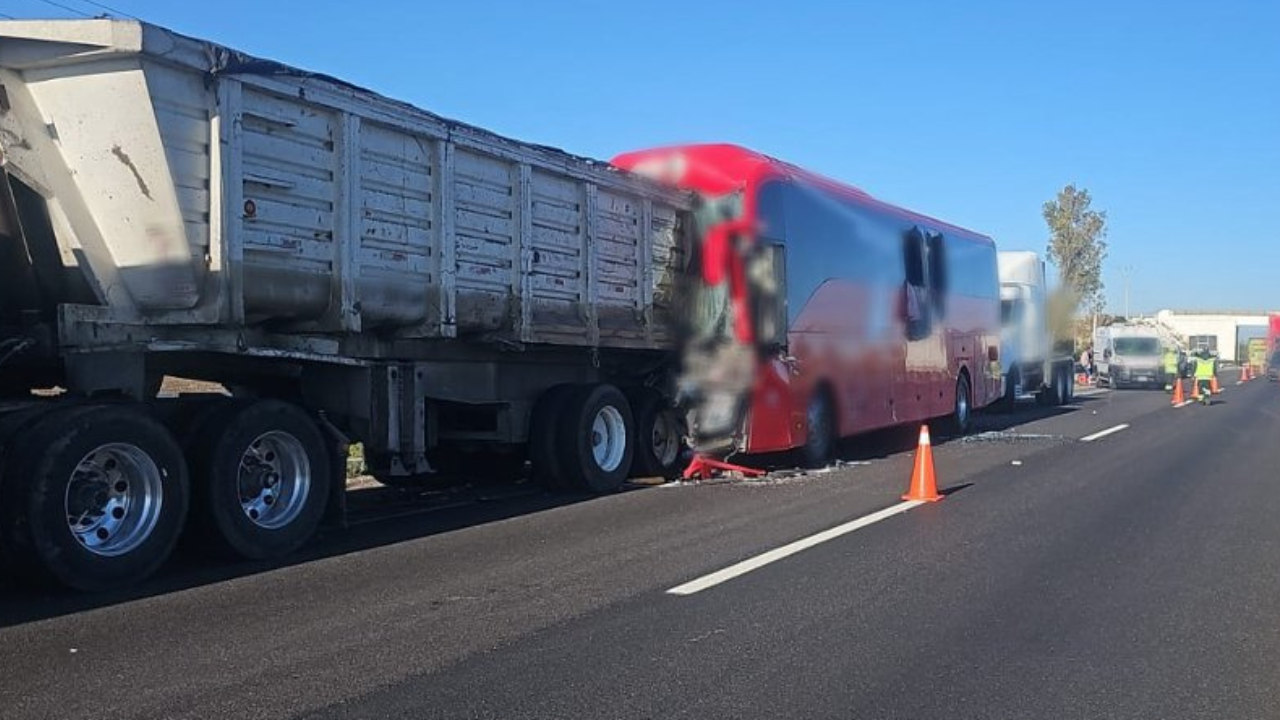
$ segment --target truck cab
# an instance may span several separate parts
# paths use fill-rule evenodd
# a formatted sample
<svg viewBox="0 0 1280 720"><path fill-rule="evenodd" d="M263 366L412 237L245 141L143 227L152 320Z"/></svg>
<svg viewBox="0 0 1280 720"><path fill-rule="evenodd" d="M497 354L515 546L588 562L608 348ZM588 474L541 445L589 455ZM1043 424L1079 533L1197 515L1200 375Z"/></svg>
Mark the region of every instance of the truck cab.
<svg viewBox="0 0 1280 720"><path fill-rule="evenodd" d="M1070 401L1073 395L1072 362L1070 354L1056 353L1048 320L1047 297L1043 262L1035 252L1003 251L998 253L998 268L1000 284L1001 330L1001 350L1000 354L1003 388L1003 405L1010 406L1022 395L1034 392L1043 403L1060 404Z"/></svg>

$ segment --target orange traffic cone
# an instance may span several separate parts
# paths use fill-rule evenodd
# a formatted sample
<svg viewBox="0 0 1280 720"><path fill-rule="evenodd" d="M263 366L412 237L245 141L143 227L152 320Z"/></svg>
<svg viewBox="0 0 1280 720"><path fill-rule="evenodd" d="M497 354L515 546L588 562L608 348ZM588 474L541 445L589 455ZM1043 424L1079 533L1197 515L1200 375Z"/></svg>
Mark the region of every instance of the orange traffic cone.
<svg viewBox="0 0 1280 720"><path fill-rule="evenodd" d="M944 496L939 493L937 487L931 448L930 434L927 425L922 425L919 438L911 480L908 493L902 496L903 500L911 501L934 502L942 500Z"/></svg>
<svg viewBox="0 0 1280 720"><path fill-rule="evenodd" d="M1218 394L1223 391L1219 385L1215 374L1211 379L1210 390L1211 394Z"/></svg>
<svg viewBox="0 0 1280 720"><path fill-rule="evenodd" d="M1182 384L1182 378L1175 378L1173 385L1174 389L1173 390L1172 405L1181 405L1185 400Z"/></svg>
<svg viewBox="0 0 1280 720"><path fill-rule="evenodd" d="M1194 401L1200 401L1202 398L1200 391L1199 381L1196 377L1191 378L1192 383L1192 392L1191 399Z"/></svg>
<svg viewBox="0 0 1280 720"><path fill-rule="evenodd" d="M1251 379L1250 372L1250 366L1247 364L1243 364L1241 368L1240 382L1246 382Z"/></svg>

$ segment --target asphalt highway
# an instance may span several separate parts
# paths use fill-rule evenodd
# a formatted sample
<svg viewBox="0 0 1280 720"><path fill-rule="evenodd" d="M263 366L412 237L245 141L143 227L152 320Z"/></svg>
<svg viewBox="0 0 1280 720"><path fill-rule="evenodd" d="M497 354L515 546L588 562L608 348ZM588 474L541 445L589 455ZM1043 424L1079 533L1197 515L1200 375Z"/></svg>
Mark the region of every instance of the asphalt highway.
<svg viewBox="0 0 1280 720"><path fill-rule="evenodd" d="M934 457L945 500L889 513L907 487L916 437L913 428L849 442L842 465L814 473L776 472L762 480L639 488L602 499L551 495L526 486L484 486L417 494L373 488L352 492L352 526L328 531L301 556L283 564L243 564L183 553L160 577L128 593L89 597L18 588L0 589L0 718L854 718L1259 718L1280 716L1280 570L1280 479L1275 460L1280 433L1280 386L1264 382L1227 383L1214 405L1174 408L1160 391L1100 391L1062 409L1025 404L1013 413L984 413L973 436L935 439ZM718 584L706 578L734 566L748 569ZM766 563L798 540L808 546Z"/></svg>

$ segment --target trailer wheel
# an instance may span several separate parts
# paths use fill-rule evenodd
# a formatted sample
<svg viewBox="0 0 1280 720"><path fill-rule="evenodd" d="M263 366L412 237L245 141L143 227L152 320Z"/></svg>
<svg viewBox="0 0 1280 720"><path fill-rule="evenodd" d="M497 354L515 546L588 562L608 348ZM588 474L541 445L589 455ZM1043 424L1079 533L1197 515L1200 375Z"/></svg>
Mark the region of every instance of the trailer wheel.
<svg viewBox="0 0 1280 720"><path fill-rule="evenodd" d="M558 430L560 450L559 456L564 478L572 487L600 494L614 492L621 488L631 467L634 451L634 422L629 404L620 389L608 384L577 387L566 402Z"/></svg>
<svg viewBox="0 0 1280 720"><path fill-rule="evenodd" d="M671 478L679 474L684 446L685 427L681 417L658 392L644 391L634 396L632 400L636 429L636 444L631 473L632 477L656 477Z"/></svg>
<svg viewBox="0 0 1280 720"><path fill-rule="evenodd" d="M1037 400L1040 405L1045 406L1054 406L1062 404L1061 398L1060 371L1056 369L1052 369L1050 378L1043 388L1037 394Z"/></svg>
<svg viewBox="0 0 1280 720"><path fill-rule="evenodd" d="M804 467L815 468L826 466L833 457L837 440L836 415L830 392L824 387L819 386L812 394L806 410L807 430L805 443L801 449L801 461Z"/></svg>
<svg viewBox="0 0 1280 720"><path fill-rule="evenodd" d="M1075 380L1072 374L1065 368L1058 370L1061 377L1061 391L1059 395L1060 405L1065 405L1069 404L1073 401L1075 393Z"/></svg>
<svg viewBox="0 0 1280 720"><path fill-rule="evenodd" d="M4 502L0 523L11 558L22 570L82 591L98 591L127 586L153 573L169 556L181 532L188 510L188 477L180 447L166 428L133 406L78 406L50 412L14 439L12 453L5 463L3 489Z"/></svg>
<svg viewBox="0 0 1280 720"><path fill-rule="evenodd" d="M335 474L322 433L308 415L294 405L275 400L265 400L242 406L232 406L208 423L206 441L193 458L198 501L196 508L202 530L234 552L249 559L275 558L292 552L308 540L319 525Z"/></svg>
<svg viewBox="0 0 1280 720"><path fill-rule="evenodd" d="M1020 377L1018 369L1015 367L1010 370L1005 379L1005 384L1004 393L1000 401L1002 408L1007 411L1013 410L1016 405L1017 395L1017 387L1020 383Z"/></svg>
<svg viewBox="0 0 1280 720"><path fill-rule="evenodd" d="M557 490L568 489L569 485L565 480L565 468L561 461L560 432L561 419L567 404L572 399L576 386L565 384L551 387L538 398L532 413L528 444L528 454L532 467L533 478L548 489Z"/></svg>

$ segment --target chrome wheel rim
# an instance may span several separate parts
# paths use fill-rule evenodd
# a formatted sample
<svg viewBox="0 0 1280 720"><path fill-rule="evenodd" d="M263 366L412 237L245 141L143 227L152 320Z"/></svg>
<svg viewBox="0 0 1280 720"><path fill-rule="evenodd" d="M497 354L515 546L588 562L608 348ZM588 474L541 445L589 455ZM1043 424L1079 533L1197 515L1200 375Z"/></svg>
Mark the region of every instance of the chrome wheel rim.
<svg viewBox="0 0 1280 720"><path fill-rule="evenodd" d="M669 411L663 410L656 413L651 436L651 448L653 455L663 467L671 465L675 462L680 449L681 439L675 416Z"/></svg>
<svg viewBox="0 0 1280 720"><path fill-rule="evenodd" d="M967 389L963 382L957 385L957 394L955 411L958 424L962 427L968 424L970 410Z"/></svg>
<svg viewBox="0 0 1280 720"><path fill-rule="evenodd" d="M105 557L115 557L129 553L146 541L158 523L163 505L163 474L150 455L137 446L125 443L109 443L101 446L86 454L74 468L66 488L64 503L68 528L81 546L94 555Z"/></svg>
<svg viewBox="0 0 1280 720"><path fill-rule="evenodd" d="M271 530L282 528L295 520L305 504L311 488L311 469L309 459L301 442L293 435L280 431L270 431L257 437L243 452L238 466L237 483L240 504L245 515L257 526Z"/></svg>
<svg viewBox="0 0 1280 720"><path fill-rule="evenodd" d="M620 468L626 449L626 425L619 410L612 406L605 406L597 411L593 419L591 429L591 438L593 458L599 468L608 473Z"/></svg>

